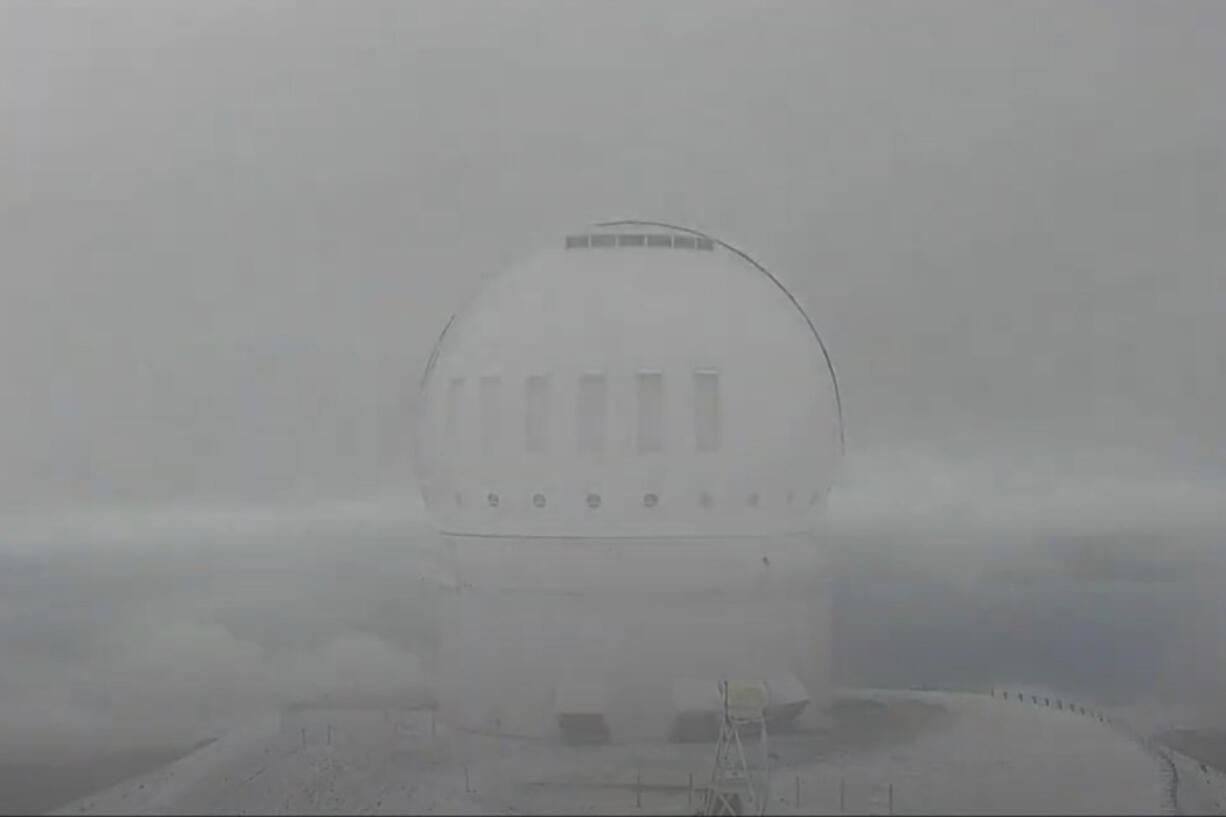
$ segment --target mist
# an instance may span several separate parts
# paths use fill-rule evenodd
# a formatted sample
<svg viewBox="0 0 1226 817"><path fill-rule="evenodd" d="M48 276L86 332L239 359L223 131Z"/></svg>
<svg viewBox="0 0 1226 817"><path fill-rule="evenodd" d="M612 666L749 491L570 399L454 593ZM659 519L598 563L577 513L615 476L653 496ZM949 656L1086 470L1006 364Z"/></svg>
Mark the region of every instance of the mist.
<svg viewBox="0 0 1226 817"><path fill-rule="evenodd" d="M964 454L1126 458L1141 479L1156 471L1220 478L1224 464L1217 422L1226 392L1220 365L1224 110L1211 78L1222 74L1223 15L1213 3L985 7L980 4L669 4L393 4L73 4L6 3L0 28L4 309L3 503L7 509L196 501L315 501L373 493L411 480L411 424L418 376L436 334L485 279L577 223L626 215L689 223L747 248L799 290L830 346L843 382L851 450L923 442Z"/></svg>
<svg viewBox="0 0 1226 817"><path fill-rule="evenodd" d="M0 5L0 729L0 751L17 756L196 742L249 712L337 689L381 690L420 676L431 634L418 563L429 534L412 474L418 379L439 330L493 274L568 230L595 220L635 216L691 225L748 249L799 293L831 350L843 393L848 453L822 532L844 580L836 604L836 673L841 683L870 685L1042 683L1124 700L1156 698L1210 712L1226 694L1221 587L1224 488L1226 181L1226 8L1213 2L647 3L320 2L72 3L14 0Z"/></svg>

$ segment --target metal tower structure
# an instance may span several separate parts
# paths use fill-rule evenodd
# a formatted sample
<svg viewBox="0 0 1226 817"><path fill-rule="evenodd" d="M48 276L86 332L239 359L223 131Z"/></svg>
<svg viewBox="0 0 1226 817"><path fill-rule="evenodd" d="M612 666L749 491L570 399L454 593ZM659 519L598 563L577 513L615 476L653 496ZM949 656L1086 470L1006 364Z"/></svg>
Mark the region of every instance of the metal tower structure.
<svg viewBox="0 0 1226 817"><path fill-rule="evenodd" d="M702 814L711 817L727 815L763 815L768 801L770 782L769 754L765 714L767 702L767 687L762 682L724 681L720 685L723 701L722 721L716 748L711 778L705 797Z"/></svg>

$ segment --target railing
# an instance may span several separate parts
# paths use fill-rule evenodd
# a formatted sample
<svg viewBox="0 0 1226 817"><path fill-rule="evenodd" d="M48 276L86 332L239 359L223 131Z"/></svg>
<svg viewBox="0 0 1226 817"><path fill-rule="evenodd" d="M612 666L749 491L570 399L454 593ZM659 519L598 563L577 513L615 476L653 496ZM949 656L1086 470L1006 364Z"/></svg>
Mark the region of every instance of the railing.
<svg viewBox="0 0 1226 817"><path fill-rule="evenodd" d="M1163 812L1171 815L1196 814L1223 814L1226 803L1226 774L1186 755L1145 735L1124 720L1113 717L1092 706L1087 706L1062 698L1016 690L992 689L988 694L1003 701L1013 700L1087 716L1102 722L1139 745L1159 763L1163 789ZM1197 785L1195 791L1189 791L1194 781Z"/></svg>
<svg viewBox="0 0 1226 817"><path fill-rule="evenodd" d="M844 775L816 780L802 775L774 773L771 778L766 814L828 814L893 815L898 801L894 783L864 780L862 775ZM559 782L555 780L526 783L526 787L555 790L602 792L602 807L617 807L627 813L696 814L703 806L709 782L709 774L657 770L623 775L617 780ZM483 788L476 772L470 773L466 766L462 775L464 792L472 796L478 796Z"/></svg>

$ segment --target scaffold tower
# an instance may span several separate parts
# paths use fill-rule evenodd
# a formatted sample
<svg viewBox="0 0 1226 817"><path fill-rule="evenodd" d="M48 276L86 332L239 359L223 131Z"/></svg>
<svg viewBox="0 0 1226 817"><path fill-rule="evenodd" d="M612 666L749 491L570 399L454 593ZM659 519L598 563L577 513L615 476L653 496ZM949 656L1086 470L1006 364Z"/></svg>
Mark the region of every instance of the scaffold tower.
<svg viewBox="0 0 1226 817"><path fill-rule="evenodd" d="M767 689L765 683L727 680L720 683L723 702L722 721L716 748L710 783L706 792L702 814L711 817L726 815L763 815L767 804L770 781L768 739L765 716Z"/></svg>

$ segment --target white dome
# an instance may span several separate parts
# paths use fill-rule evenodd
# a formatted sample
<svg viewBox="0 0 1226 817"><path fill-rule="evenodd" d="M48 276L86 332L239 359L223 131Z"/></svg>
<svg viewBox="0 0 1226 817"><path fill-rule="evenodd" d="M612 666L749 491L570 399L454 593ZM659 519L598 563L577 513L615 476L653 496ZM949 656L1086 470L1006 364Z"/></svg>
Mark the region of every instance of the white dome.
<svg viewBox="0 0 1226 817"><path fill-rule="evenodd" d="M816 332L800 306L775 278L742 253L710 237L683 228L640 222L602 224L570 236L501 274L444 331L425 372L417 451L419 479L431 516L442 531L456 534L564 537L762 535L809 530L834 477L841 448L841 420L835 375Z"/></svg>

